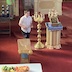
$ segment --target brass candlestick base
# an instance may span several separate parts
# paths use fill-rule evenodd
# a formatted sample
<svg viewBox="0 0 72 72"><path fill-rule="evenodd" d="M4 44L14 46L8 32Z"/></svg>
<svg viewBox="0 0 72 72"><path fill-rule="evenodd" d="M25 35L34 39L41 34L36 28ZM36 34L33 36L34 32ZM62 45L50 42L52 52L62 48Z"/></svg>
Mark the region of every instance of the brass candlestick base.
<svg viewBox="0 0 72 72"><path fill-rule="evenodd" d="M44 44L41 43L43 42L37 42L34 47L36 48L34 49L40 49L44 48Z"/></svg>

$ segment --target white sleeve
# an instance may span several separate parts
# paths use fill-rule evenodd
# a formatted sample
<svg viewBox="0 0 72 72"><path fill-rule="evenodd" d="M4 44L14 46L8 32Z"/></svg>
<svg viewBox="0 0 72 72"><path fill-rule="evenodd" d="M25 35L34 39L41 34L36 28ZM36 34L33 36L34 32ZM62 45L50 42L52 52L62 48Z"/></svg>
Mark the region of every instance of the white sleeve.
<svg viewBox="0 0 72 72"><path fill-rule="evenodd" d="M31 18L31 24L32 22L32 16Z"/></svg>
<svg viewBox="0 0 72 72"><path fill-rule="evenodd" d="M23 17L21 17L19 21L19 24L23 24Z"/></svg>

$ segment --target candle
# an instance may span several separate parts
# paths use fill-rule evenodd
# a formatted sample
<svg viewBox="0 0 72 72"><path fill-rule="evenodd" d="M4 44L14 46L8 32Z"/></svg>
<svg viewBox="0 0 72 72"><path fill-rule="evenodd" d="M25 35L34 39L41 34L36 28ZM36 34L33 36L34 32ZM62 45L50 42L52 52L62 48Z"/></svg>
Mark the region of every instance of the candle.
<svg viewBox="0 0 72 72"><path fill-rule="evenodd" d="M37 11L35 14L35 15L37 19Z"/></svg>
<svg viewBox="0 0 72 72"><path fill-rule="evenodd" d="M41 17L42 19L42 15L41 13Z"/></svg>

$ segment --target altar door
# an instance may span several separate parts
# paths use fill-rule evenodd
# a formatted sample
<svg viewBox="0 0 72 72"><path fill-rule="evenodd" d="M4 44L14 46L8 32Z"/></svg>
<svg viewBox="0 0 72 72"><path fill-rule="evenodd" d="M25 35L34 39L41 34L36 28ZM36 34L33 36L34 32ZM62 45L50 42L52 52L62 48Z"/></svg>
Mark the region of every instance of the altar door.
<svg viewBox="0 0 72 72"><path fill-rule="evenodd" d="M25 9L29 9L31 13L31 16L34 12L34 0L22 0L23 6L24 11Z"/></svg>

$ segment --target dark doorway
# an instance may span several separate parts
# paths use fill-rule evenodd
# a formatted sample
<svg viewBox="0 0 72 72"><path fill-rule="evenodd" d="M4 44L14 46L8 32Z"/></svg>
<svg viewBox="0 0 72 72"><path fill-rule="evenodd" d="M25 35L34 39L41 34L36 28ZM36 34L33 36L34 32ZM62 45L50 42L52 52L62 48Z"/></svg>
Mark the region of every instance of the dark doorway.
<svg viewBox="0 0 72 72"><path fill-rule="evenodd" d="M19 8L20 12L20 16L22 16L25 9L29 9L32 16L34 13L34 0L20 0L20 10Z"/></svg>

